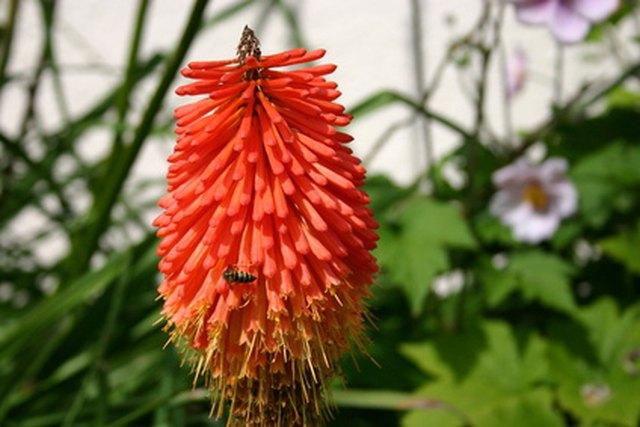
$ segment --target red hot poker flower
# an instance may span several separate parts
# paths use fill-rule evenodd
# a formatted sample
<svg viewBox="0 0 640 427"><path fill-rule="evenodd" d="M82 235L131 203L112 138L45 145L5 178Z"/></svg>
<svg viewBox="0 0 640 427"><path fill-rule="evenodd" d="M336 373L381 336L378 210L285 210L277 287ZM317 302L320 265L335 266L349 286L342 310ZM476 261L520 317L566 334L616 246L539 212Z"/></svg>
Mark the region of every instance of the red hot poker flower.
<svg viewBox="0 0 640 427"><path fill-rule="evenodd" d="M271 56L261 56L257 39L249 28L245 28L235 60L190 63L181 74L196 81L178 88L178 95L207 95L202 99L175 109L177 141L174 152L169 158L168 193L158 204L165 210L154 222L162 239L158 252L162 259L158 267L165 277L158 291L164 299L163 312L174 337L186 341L193 354L196 375L204 374L213 393L213 411L221 417L225 400L230 403L231 425L319 425L324 411L323 396L327 391L327 382L338 370L337 359L353 345L362 346L364 308L363 301L378 265L370 253L377 239L368 197L360 188L366 171L345 144L353 139L335 128L351 122L342 105L333 102L340 94L335 83L324 79L336 66L327 64L282 71L275 68L311 62L324 56L324 50L295 49Z"/></svg>

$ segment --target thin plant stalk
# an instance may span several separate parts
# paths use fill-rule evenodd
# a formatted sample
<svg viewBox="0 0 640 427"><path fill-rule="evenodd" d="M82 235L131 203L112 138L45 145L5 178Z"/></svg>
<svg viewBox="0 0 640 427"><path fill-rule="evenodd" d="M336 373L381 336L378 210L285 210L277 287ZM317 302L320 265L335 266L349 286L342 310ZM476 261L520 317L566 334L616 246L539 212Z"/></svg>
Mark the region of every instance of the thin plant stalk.
<svg viewBox="0 0 640 427"><path fill-rule="evenodd" d="M557 106L561 105L563 100L564 78L565 67L564 62L565 57L564 46L560 42L556 42L555 60L554 69L554 102Z"/></svg>
<svg viewBox="0 0 640 427"><path fill-rule="evenodd" d="M2 45L2 49L0 52L0 93L7 79L6 72L7 66L10 58L13 41L16 20L20 3L19 0L12 0L8 2L8 6L7 20L3 30Z"/></svg>
<svg viewBox="0 0 640 427"><path fill-rule="evenodd" d="M427 72L426 59L424 54L422 17L423 15L421 0L410 0L411 12L411 31L414 84L417 93L421 94L426 93L425 77ZM418 141L424 145L425 149L425 166L426 170L430 170L434 159L432 134L431 131L431 118L424 116L418 117ZM428 100L424 100L424 105L428 108Z"/></svg>

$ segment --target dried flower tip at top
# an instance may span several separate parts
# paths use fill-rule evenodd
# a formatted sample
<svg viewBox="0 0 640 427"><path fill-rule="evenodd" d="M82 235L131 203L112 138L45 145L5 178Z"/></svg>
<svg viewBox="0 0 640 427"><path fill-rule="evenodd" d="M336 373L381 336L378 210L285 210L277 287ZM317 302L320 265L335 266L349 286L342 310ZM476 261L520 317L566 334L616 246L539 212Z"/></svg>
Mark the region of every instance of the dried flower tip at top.
<svg viewBox="0 0 640 427"><path fill-rule="evenodd" d="M256 61L260 61L261 57L260 42L251 27L245 26L237 49L237 54L240 65L245 65L245 61L247 57L253 57ZM251 81L259 79L261 70L262 69L253 67L246 71L243 76L244 80Z"/></svg>
<svg viewBox="0 0 640 427"><path fill-rule="evenodd" d="M254 56L258 61L261 56L260 43L253 30L249 27L245 25L237 50L237 54L240 64L244 64L245 59L249 56Z"/></svg>

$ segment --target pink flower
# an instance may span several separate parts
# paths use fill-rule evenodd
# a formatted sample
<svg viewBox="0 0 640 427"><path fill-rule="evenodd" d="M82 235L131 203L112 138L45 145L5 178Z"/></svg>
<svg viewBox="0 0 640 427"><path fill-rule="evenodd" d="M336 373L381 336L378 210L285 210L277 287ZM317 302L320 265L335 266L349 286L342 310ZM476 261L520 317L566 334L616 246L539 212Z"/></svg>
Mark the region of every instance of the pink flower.
<svg viewBox="0 0 640 427"><path fill-rule="evenodd" d="M577 192L573 184L566 177L567 164L566 160L558 158L552 158L539 165L535 166L522 159L495 172L493 176L493 183L500 189L493 197L490 204L490 211L512 230L514 236L517 240L534 244L552 237L559 225L562 219L573 214L577 208Z"/></svg>
<svg viewBox="0 0 640 427"><path fill-rule="evenodd" d="M513 0L518 20L526 24L543 25L548 26L553 35L562 43L575 43L583 40L587 34L592 23L602 21L619 7L619 0Z"/></svg>
<svg viewBox="0 0 640 427"><path fill-rule="evenodd" d="M506 74L505 89L507 97L511 99L519 93L523 88L527 78L528 58L525 52L521 48L517 48L513 55L508 61L506 65Z"/></svg>

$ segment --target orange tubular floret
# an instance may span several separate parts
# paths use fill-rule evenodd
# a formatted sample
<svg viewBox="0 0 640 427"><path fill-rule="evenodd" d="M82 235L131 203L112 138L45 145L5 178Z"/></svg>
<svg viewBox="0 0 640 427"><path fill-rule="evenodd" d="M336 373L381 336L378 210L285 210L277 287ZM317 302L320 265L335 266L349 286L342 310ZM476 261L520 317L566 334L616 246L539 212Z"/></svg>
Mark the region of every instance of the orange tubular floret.
<svg viewBox="0 0 640 427"><path fill-rule="evenodd" d="M223 415L223 402L231 402L229 426L318 426L326 410L321 400L331 377L339 372L338 359L354 346L362 348L363 339L364 300L378 266L369 252L376 246L375 222L367 205L369 199L359 188L364 180L364 169L344 144L353 139L335 128L349 124L351 118L340 104L333 102L340 94L335 83L323 78L336 69L331 63L295 69L278 68L319 60L326 51L295 49L263 57L252 31L245 29L236 60L191 62L181 75L194 81L177 88L177 95L203 95L202 99L175 109L177 141L167 175L169 194L158 202L163 211L154 222L162 241L157 254L163 257L158 267L165 277L159 291L164 300L163 314L172 333L184 341L193 354L197 374L205 377L213 395L214 415ZM231 267L255 279L233 281L224 274Z"/></svg>

